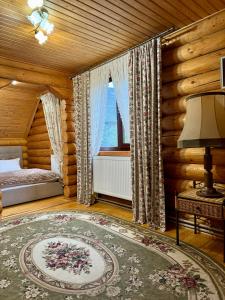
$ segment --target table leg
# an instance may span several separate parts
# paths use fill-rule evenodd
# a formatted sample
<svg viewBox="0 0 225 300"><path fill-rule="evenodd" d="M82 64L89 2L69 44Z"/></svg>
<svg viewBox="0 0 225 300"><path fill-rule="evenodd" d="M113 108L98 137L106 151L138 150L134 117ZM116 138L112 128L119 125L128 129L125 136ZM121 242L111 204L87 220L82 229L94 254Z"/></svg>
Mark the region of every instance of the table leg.
<svg viewBox="0 0 225 300"><path fill-rule="evenodd" d="M176 244L179 245L179 212L177 208L176 211Z"/></svg>
<svg viewBox="0 0 225 300"><path fill-rule="evenodd" d="M194 215L194 233L196 234L197 233L197 229L196 224L197 226L196 218L197 220L196 215Z"/></svg>

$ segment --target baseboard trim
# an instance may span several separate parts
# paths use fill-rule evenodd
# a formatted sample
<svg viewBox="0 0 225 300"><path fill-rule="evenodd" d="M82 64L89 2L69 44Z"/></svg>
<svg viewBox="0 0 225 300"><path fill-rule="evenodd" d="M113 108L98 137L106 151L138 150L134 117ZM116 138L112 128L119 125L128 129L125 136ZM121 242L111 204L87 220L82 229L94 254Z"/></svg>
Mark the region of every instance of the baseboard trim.
<svg viewBox="0 0 225 300"><path fill-rule="evenodd" d="M132 209L132 202L129 200L119 198L98 193L96 196L96 198L98 201L112 204L125 208Z"/></svg>

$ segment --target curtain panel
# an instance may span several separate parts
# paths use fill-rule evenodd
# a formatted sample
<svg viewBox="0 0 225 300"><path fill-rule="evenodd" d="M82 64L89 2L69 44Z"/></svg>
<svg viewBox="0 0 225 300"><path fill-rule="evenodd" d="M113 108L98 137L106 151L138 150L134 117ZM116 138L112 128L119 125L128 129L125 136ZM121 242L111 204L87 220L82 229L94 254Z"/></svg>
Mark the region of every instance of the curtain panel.
<svg viewBox="0 0 225 300"><path fill-rule="evenodd" d="M129 109L130 113L130 138L131 158L132 190L134 221L141 223L147 223L156 228L160 228L163 232L165 229L165 202L162 167L161 142L161 123L160 116L161 94L161 43L160 39L154 39L134 49L129 52L129 87L130 105Z"/></svg>
<svg viewBox="0 0 225 300"><path fill-rule="evenodd" d="M90 107L91 129L91 156L97 155L100 149L101 145L104 127L106 110L107 94L108 85L109 79L109 71L106 65L104 65L90 71Z"/></svg>
<svg viewBox="0 0 225 300"><path fill-rule="evenodd" d="M129 126L129 106L128 83L128 54L123 55L123 56L116 59L97 68L90 71L90 82L91 116L91 142L92 156L96 155L99 151L101 146L105 120L107 96L107 92L110 74L114 85L116 100L120 114L123 124L125 135L129 138L130 131Z"/></svg>
<svg viewBox="0 0 225 300"><path fill-rule="evenodd" d="M114 84L115 94L119 112L121 117L125 134L125 135L129 141L130 138L130 130L129 109L129 101L128 80L128 58L129 60L128 54L126 54L116 59L115 59L107 64Z"/></svg>
<svg viewBox="0 0 225 300"><path fill-rule="evenodd" d="M51 145L52 151L53 149L54 156L59 167L61 178L63 175L62 169L63 159L63 146L61 126L61 106L60 101L56 96L49 92L40 96L41 102L42 100L44 114L46 122L47 129Z"/></svg>
<svg viewBox="0 0 225 300"><path fill-rule="evenodd" d="M90 104L90 72L88 71L77 76L73 80L73 90L75 110L75 124L76 146L77 168L77 198L79 202L83 204L90 205L94 202L92 195L92 184L93 180L92 175L92 166L91 143L91 127Z"/></svg>

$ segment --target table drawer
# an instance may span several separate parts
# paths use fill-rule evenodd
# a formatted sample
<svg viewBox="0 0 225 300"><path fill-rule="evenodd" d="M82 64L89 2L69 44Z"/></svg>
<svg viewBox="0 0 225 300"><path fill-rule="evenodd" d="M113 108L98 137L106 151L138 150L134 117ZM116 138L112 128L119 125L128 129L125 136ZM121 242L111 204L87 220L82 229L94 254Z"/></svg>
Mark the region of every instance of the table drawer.
<svg viewBox="0 0 225 300"><path fill-rule="evenodd" d="M177 208L180 212L181 211L206 217L209 217L219 219L223 219L223 207L222 205L218 205L205 202L199 202L186 199L178 198L176 200L176 210Z"/></svg>

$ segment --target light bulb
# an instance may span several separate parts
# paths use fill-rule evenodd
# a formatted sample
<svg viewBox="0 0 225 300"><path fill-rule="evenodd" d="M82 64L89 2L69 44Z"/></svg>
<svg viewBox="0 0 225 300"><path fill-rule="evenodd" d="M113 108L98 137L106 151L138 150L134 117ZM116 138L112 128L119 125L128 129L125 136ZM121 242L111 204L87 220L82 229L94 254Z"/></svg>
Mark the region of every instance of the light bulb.
<svg viewBox="0 0 225 300"><path fill-rule="evenodd" d="M14 80L12 80L11 84L13 85L17 85L18 83L18 81Z"/></svg>
<svg viewBox="0 0 225 300"><path fill-rule="evenodd" d="M32 9L34 9L38 7L39 8L43 6L43 2L45 1L42 0L28 0L27 2L28 6Z"/></svg>
<svg viewBox="0 0 225 300"><path fill-rule="evenodd" d="M40 27L44 30L45 30L48 35L51 34L54 28L54 24L51 23L47 20L43 20L40 25Z"/></svg>
<svg viewBox="0 0 225 300"><path fill-rule="evenodd" d="M35 10L36 11L33 11L31 15L27 17L28 19L32 24L32 25L36 26L38 24L42 21L42 18L39 12Z"/></svg>
<svg viewBox="0 0 225 300"><path fill-rule="evenodd" d="M42 31L38 31L35 33L35 37L38 41L40 45L41 43L41 45L45 43L47 41L48 37L45 35L44 34Z"/></svg>

